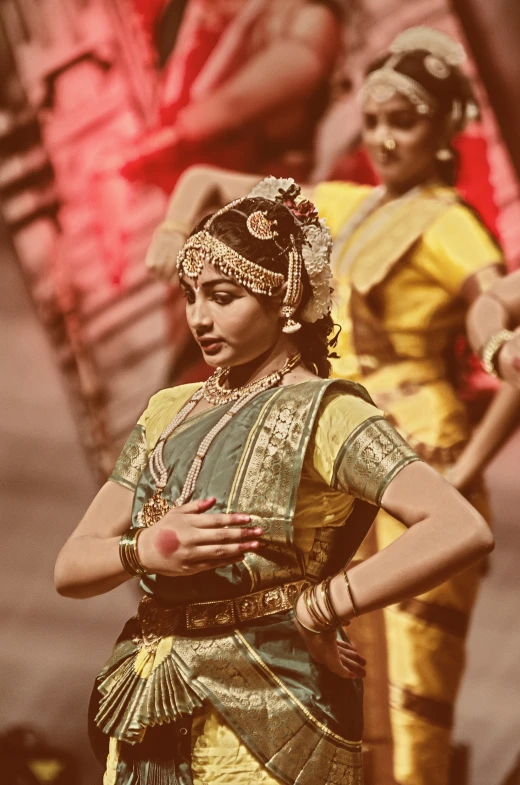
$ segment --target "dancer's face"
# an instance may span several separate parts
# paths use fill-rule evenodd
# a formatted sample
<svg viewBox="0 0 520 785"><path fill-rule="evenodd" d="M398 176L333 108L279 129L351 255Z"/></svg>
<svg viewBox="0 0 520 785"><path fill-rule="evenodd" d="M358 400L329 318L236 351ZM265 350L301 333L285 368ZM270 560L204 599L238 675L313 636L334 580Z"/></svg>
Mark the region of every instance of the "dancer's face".
<svg viewBox="0 0 520 785"><path fill-rule="evenodd" d="M380 103L368 98L363 107L363 141L379 178L390 189L404 191L435 176L437 167L435 152L447 142L442 128L428 116L419 114L415 106L406 98L396 93L390 100Z"/></svg>
<svg viewBox="0 0 520 785"><path fill-rule="evenodd" d="M281 303L275 298L257 297L207 263L196 281L187 277L181 277L181 284L186 300L186 314L189 327L195 339L201 347L205 362L212 367L233 367L252 361L273 347L280 336L282 323L279 313Z"/></svg>

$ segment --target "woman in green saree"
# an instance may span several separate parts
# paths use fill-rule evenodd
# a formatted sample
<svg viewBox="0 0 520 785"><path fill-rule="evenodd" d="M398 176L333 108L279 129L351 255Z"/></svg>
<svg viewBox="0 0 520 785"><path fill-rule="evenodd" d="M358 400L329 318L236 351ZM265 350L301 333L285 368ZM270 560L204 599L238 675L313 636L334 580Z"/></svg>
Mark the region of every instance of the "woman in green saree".
<svg viewBox="0 0 520 785"><path fill-rule="evenodd" d="M93 746L106 764L104 785L249 785L255 783L313 785L362 785L362 686L365 663L341 630L356 616L421 593L474 562L494 546L485 521L450 485L423 463L386 420L360 384L328 380L331 339L330 235L310 202L301 200L298 187L285 190L271 177L250 194L202 221L176 259L190 328L214 374L207 382L168 389L155 394L128 440L112 474L61 551L55 568L58 592L78 599L107 592L136 575L145 594L136 616L127 623L94 688L90 709ZM387 548L350 570L347 566L380 506L407 525L407 531Z"/></svg>

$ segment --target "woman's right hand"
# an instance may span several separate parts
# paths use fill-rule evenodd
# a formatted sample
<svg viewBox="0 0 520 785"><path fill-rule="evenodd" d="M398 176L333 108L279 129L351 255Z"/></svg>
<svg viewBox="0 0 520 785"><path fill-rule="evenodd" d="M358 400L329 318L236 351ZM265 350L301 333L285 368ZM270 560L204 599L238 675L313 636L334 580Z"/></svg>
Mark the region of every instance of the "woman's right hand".
<svg viewBox="0 0 520 785"><path fill-rule="evenodd" d="M247 551L256 551L260 546L259 539L264 532L260 527L248 528L241 525L250 523L251 518L248 514L234 513L229 514L221 513L213 514L207 512L215 504L216 498L209 498L201 501L193 501L170 510L159 523L143 531L138 540L138 555L141 562L150 574L159 574L171 577L192 575L205 570L211 570L241 561Z"/></svg>

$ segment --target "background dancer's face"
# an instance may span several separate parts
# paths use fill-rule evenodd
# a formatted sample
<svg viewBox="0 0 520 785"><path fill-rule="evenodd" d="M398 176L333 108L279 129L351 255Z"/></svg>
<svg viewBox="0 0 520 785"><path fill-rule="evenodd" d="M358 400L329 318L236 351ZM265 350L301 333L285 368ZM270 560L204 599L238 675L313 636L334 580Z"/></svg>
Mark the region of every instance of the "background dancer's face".
<svg viewBox="0 0 520 785"><path fill-rule="evenodd" d="M180 282L186 299L186 314L189 327L195 339L199 343L206 363L212 367L233 367L252 361L273 347L281 335L282 322L279 314L281 302L275 298L257 297L233 280L207 263L197 280L182 277Z"/></svg>
<svg viewBox="0 0 520 785"><path fill-rule="evenodd" d="M415 106L404 96L397 94L387 101L380 103L370 99L365 102L363 109L363 141L376 171L383 184L393 191L403 192L435 176L437 171L436 151L447 143L446 132L441 123L427 116L418 114Z"/></svg>

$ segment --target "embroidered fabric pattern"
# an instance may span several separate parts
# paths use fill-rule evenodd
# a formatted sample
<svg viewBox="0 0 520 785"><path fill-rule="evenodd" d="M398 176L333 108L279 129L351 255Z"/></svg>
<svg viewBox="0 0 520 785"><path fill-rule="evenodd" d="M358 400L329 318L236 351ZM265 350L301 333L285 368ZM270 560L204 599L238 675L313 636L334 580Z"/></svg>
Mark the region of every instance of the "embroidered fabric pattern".
<svg viewBox="0 0 520 785"><path fill-rule="evenodd" d="M134 491L139 480L140 476L146 465L148 460L148 453L145 428L141 425L136 425L127 440L111 474L110 479Z"/></svg>
<svg viewBox="0 0 520 785"><path fill-rule="evenodd" d="M391 481L405 465L420 459L386 419L376 415L360 425L347 440L339 452L334 467L332 483L333 487L347 492L379 507L385 489Z"/></svg>

